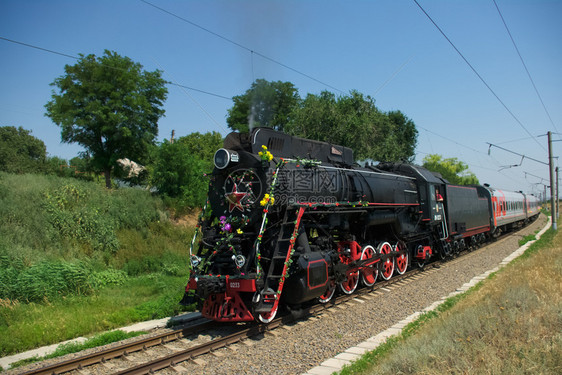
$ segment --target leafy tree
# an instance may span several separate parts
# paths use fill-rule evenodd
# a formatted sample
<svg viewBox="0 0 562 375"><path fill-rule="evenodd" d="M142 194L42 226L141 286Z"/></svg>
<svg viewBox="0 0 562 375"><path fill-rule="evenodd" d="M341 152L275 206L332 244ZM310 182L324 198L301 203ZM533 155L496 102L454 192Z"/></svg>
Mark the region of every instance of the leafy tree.
<svg viewBox="0 0 562 375"><path fill-rule="evenodd" d="M176 142L186 145L190 151L191 155L196 156L208 168L212 168L213 164L214 155L217 150L223 146L223 136L219 133L214 131L202 134L197 131L186 136L180 137Z"/></svg>
<svg viewBox="0 0 562 375"><path fill-rule="evenodd" d="M391 130L394 141L392 145L392 152L390 157L385 159L379 159L382 160L405 160L412 163L415 156L415 150L417 143L418 132L413 121L411 120L400 111L389 111L387 116L391 124Z"/></svg>
<svg viewBox="0 0 562 375"><path fill-rule="evenodd" d="M423 158L423 167L431 171L439 173L452 184L462 185L480 184L477 178L473 173L468 170L468 165L460 161L456 158L451 158L443 159L441 155L431 154Z"/></svg>
<svg viewBox="0 0 562 375"><path fill-rule="evenodd" d="M258 79L245 94L233 98L234 104L228 112L227 122L230 128L242 132L248 131L250 126L267 126L296 136L334 143L352 148L357 160L369 159L383 161L413 160L418 133L413 122L400 111L383 112L376 108L373 98L354 90L350 94L337 97L329 91L323 91L319 95L309 94L301 100L295 87L290 82L270 82Z"/></svg>
<svg viewBox="0 0 562 375"><path fill-rule="evenodd" d="M165 198L171 198L180 209L184 207L193 208L202 204L206 196L208 182L203 175L206 168L204 164L197 156L193 155L189 145L181 142L170 143L166 140L160 146L153 149L152 164L148 166L149 170L150 182L157 188L159 193Z"/></svg>
<svg viewBox="0 0 562 375"><path fill-rule="evenodd" d="M62 177L69 177L74 174L68 166L68 162L64 159L56 156L49 156L46 160L44 170L45 174L49 174L56 175Z"/></svg>
<svg viewBox="0 0 562 375"><path fill-rule="evenodd" d="M52 92L52 100L45 105L46 115L62 128L61 137L63 142L81 144L91 156L90 163L93 169L104 172L107 188L111 188L111 171L118 159L127 158L143 163L148 155L149 146L153 144L158 131L158 119L164 115L163 104L167 96L167 89L159 71L149 72L142 70L142 66L128 58L106 50L103 56L97 58L92 54L87 56L81 55L76 65L65 65L65 74L55 79L52 85L58 88L59 93Z"/></svg>
<svg viewBox="0 0 562 375"><path fill-rule="evenodd" d="M354 155L357 160L371 159L380 161L413 160L417 139L417 131L413 122L399 111L384 113L377 109L372 98L353 90L349 95L337 97L332 92L324 91L320 95L308 94L299 107L295 108L285 129L290 134L306 138L329 142L349 147L354 150Z"/></svg>
<svg viewBox="0 0 562 375"><path fill-rule="evenodd" d="M234 105L228 110L227 123L229 128L242 132L246 132L251 128L260 126L273 128L277 130L283 130L288 120L293 109L298 103L300 99L298 91L292 83L279 81L275 82L270 82L263 79L258 79L252 84L251 88L247 90L245 94L233 97Z"/></svg>
<svg viewBox="0 0 562 375"><path fill-rule="evenodd" d="M0 128L0 170L11 173L28 173L39 172L43 170L46 159L46 147L43 141L31 135L31 131L23 129L22 127L5 126Z"/></svg>

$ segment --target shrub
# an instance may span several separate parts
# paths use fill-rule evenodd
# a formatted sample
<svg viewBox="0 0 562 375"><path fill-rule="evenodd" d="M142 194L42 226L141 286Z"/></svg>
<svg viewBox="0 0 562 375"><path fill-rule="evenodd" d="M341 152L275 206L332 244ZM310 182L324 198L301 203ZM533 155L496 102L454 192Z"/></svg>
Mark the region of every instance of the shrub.
<svg viewBox="0 0 562 375"><path fill-rule="evenodd" d="M0 270L0 283L4 286L0 290L0 298L5 299L16 300L28 302L37 302L71 294L87 294L92 291L92 287L88 282L88 278L91 270L85 263L81 262L74 263L63 261L47 261L41 262L30 267L23 267L21 262L17 259L10 261L6 256L2 256L2 267Z"/></svg>
<svg viewBox="0 0 562 375"><path fill-rule="evenodd" d="M95 289L99 289L106 286L113 285L122 285L128 278L126 271L111 269L101 271L92 273L88 279L88 283L91 287Z"/></svg>
<svg viewBox="0 0 562 375"><path fill-rule="evenodd" d="M105 215L97 208L87 206L87 192L80 186L72 184L68 184L60 187L51 192L45 192L45 208L49 216L50 221L53 227L59 231L62 237L76 241L89 243L94 250L108 251L113 253L117 251L119 245L115 235L116 227L113 217Z"/></svg>
<svg viewBox="0 0 562 375"><path fill-rule="evenodd" d="M186 208L192 208L197 207L203 204L207 191L208 181L203 175L207 168L207 164L192 154L190 146L181 142L171 143L166 141L152 151L152 155L153 162L149 169L152 184L158 189L158 193L173 207L182 211Z"/></svg>

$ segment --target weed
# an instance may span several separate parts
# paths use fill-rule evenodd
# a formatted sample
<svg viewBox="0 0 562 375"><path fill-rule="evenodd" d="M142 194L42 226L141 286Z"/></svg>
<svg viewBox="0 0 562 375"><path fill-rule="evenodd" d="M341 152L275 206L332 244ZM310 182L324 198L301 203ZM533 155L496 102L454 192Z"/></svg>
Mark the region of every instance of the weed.
<svg viewBox="0 0 562 375"><path fill-rule="evenodd" d="M525 235L522 239L521 238L518 242L519 246L522 246L527 243L527 242L536 240L536 238L535 234Z"/></svg>

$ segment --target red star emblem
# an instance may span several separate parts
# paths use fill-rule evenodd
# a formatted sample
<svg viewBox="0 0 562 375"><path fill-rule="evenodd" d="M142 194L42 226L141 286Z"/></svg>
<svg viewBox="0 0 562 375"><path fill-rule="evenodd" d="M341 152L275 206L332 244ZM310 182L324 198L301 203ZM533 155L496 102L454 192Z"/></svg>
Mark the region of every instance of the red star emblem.
<svg viewBox="0 0 562 375"><path fill-rule="evenodd" d="M232 212L235 208L243 212L244 208L241 202L246 196L249 193L238 192L237 188L238 190L237 184L234 184L233 187L232 191L229 193L225 194L225 197L229 205L229 212Z"/></svg>

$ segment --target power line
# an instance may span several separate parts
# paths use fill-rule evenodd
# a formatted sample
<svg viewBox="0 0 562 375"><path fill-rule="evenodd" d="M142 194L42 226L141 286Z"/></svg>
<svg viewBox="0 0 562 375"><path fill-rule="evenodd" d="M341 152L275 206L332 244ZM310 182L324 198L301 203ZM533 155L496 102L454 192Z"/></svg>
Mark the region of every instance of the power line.
<svg viewBox="0 0 562 375"><path fill-rule="evenodd" d="M236 46L249 52L253 55L254 54L294 72L307 78L323 85L344 94L344 91L337 88L311 76L303 72L291 67L279 61L265 55L224 36L185 18L163 8L149 2L145 0L139 0L148 5L182 21L202 30L212 35Z"/></svg>
<svg viewBox="0 0 562 375"><path fill-rule="evenodd" d="M493 0L497 10L509 36L513 44L529 78L540 101L550 121L554 128L558 131L558 130L551 117L549 112L546 107L544 102L526 65L518 48L511 33L503 16L495 0Z"/></svg>
<svg viewBox="0 0 562 375"><path fill-rule="evenodd" d="M48 49L29 44L22 42L10 39L3 37L0 36L0 39L16 44L39 50L50 53L70 58L78 60L80 58L79 57L63 53Z"/></svg>
<svg viewBox="0 0 562 375"><path fill-rule="evenodd" d="M203 90L184 85L170 81L166 81L167 84L173 85L181 88L188 89L192 91L196 91L204 94L228 100L232 100L232 98L210 92Z"/></svg>
<svg viewBox="0 0 562 375"><path fill-rule="evenodd" d="M392 81L397 74L412 60L413 56L413 55L409 57L407 61L406 61L393 73L391 77L386 80L375 92L373 95L374 98L390 81Z"/></svg>
<svg viewBox="0 0 562 375"><path fill-rule="evenodd" d="M546 151L545 147L536 140L523 124L507 106L500 98L484 79L470 63L466 58L455 45L447 36L444 32L430 16L425 10L418 2L417 0L413 0L415 3L439 31L465 62L481 81L488 89L506 110L524 130L528 135L532 137L535 141L542 149Z"/></svg>
<svg viewBox="0 0 562 375"><path fill-rule="evenodd" d="M549 165L549 163L544 162L530 157L513 151L507 149L491 143L486 142L489 146L488 154L490 151L491 147L495 147L507 152L517 155L523 158L531 160L544 165Z"/></svg>
<svg viewBox="0 0 562 375"><path fill-rule="evenodd" d="M419 125L416 126L423 130L427 132L444 139L457 145L477 153L485 154L484 152L480 151L461 143L449 138L430 130L423 127Z"/></svg>
<svg viewBox="0 0 562 375"><path fill-rule="evenodd" d="M528 140L536 137L525 137L526 138L521 138L505 141L497 143L495 143L499 145L504 144L518 142ZM539 136L541 135L537 136L537 137L541 137Z"/></svg>
<svg viewBox="0 0 562 375"><path fill-rule="evenodd" d="M45 52L69 58L76 60L78 60L82 57L72 55L41 47L27 43L22 42L0 36L0 39L9 42L31 48L39 50ZM181 88L187 89L223 99L230 100L233 98L222 95L199 89L170 81L165 81L166 84L177 86ZM101 64L102 66L116 70L122 71L126 71L125 69L112 66L105 64Z"/></svg>
<svg viewBox="0 0 562 375"><path fill-rule="evenodd" d="M217 126L221 128L225 131L227 131L222 125L218 123L218 122L199 102L192 96L187 91L183 86L179 86L185 94L200 108L200 110L204 112ZM161 68L162 66L158 61L154 60Z"/></svg>

